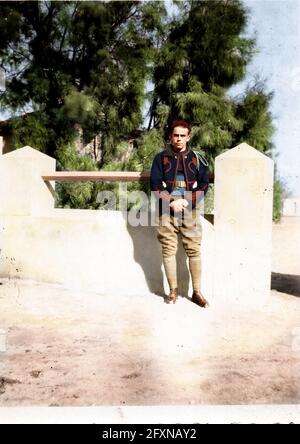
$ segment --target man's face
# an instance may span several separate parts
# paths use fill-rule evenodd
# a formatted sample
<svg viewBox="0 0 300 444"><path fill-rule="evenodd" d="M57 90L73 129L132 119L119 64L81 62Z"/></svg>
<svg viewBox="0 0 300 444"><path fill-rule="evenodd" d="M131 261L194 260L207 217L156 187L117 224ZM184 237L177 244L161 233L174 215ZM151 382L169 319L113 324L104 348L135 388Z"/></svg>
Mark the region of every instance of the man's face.
<svg viewBox="0 0 300 444"><path fill-rule="evenodd" d="M180 151L184 151L186 148L187 144L190 139L189 130L186 128L179 126L174 128L171 137L171 143L173 147Z"/></svg>

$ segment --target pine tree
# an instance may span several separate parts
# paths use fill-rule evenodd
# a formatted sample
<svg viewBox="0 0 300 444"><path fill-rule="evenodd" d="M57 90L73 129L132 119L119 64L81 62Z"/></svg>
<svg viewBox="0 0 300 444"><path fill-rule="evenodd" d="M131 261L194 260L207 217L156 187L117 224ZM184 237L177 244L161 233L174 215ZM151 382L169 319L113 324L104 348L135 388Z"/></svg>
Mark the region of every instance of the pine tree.
<svg viewBox="0 0 300 444"><path fill-rule="evenodd" d="M257 84L254 89L246 91L245 96L235 101L228 94L229 88L244 78L246 67L255 51L255 41L242 36L247 23L247 16L245 8L239 0L215 1L185 1L179 4L181 10L180 19L176 18L170 26L170 31L157 57L154 72L154 86L151 122L155 127L165 131L169 123L175 118L185 118L194 126L192 144L203 148L211 161L221 152L246 139L258 149L267 152L271 149L271 141L272 131L271 116L268 110L271 95L266 94Z"/></svg>
<svg viewBox="0 0 300 444"><path fill-rule="evenodd" d="M180 13L170 25L170 29L156 58L154 69L154 82L149 129L154 127L168 138L168 127L172 120L179 118L185 119L191 123L193 130L190 145L195 148L202 149L209 161L211 172L213 172L214 159L219 154L245 141L260 151L271 157L273 152L272 136L274 132L271 113L269 109L273 94L268 92L263 82L258 81L238 97L232 98L228 92L229 88L245 78L247 65L256 51L254 39L243 37L248 18L246 8L240 0L200 0L190 0L176 3L180 9ZM282 186L277 178L274 208L281 208Z"/></svg>
<svg viewBox="0 0 300 444"><path fill-rule="evenodd" d="M163 2L123 1L71 1L67 2L53 1L5 1L0 3L0 54L1 66L6 72L6 90L0 94L0 108L16 113L27 113L22 118L12 119L13 142L16 148L30 145L56 158L58 170L93 170L109 166L120 142L142 123L142 114L145 95L145 84L150 74L150 65L164 31L163 22L166 13ZM95 207L95 196L104 184L87 183L67 184L62 183L57 186L59 196L57 205L84 208ZM89 158L77 156L74 148L75 128L78 124L82 127L84 140L88 143L96 135L100 136L102 157L98 165Z"/></svg>
<svg viewBox="0 0 300 444"><path fill-rule="evenodd" d="M10 109L15 112L30 110L34 111L31 117L23 121L22 128L15 127L15 141L18 146L24 144L28 134L33 129L31 140L37 133L37 142L36 147L53 156L58 156L59 147L71 142L74 135L74 124L81 124L87 141L97 134L101 134L104 155L101 164L104 164L106 154L124 137L141 124L145 85L149 68L162 27L162 21L165 13L163 3L159 2L114 1L108 2L97 2L23 1L9 2L5 1L0 3L0 31L2 38L0 44L1 67L7 71L6 91L1 94L0 99L1 108ZM44 137L41 144L40 126L45 128Z"/></svg>

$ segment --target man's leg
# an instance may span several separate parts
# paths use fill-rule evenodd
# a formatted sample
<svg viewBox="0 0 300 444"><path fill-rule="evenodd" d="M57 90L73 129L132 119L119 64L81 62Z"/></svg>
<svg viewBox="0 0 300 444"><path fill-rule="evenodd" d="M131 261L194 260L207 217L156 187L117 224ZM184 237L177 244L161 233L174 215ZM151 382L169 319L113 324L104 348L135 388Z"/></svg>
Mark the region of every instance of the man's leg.
<svg viewBox="0 0 300 444"><path fill-rule="evenodd" d="M164 215L159 218L159 225L157 228L157 237L162 247L163 262L166 275L170 289L170 293L166 300L167 303L175 303L178 295L177 271L176 260L176 256L178 241L177 235L178 233L178 229L176 226L176 222L172 216Z"/></svg>
<svg viewBox="0 0 300 444"><path fill-rule="evenodd" d="M196 209L191 211L186 209L184 215L180 229L183 245L186 253L189 259L189 268L191 276L193 288L193 292L192 301L203 307L208 306L208 303L200 291L201 285L201 274L202 270L201 263L201 251L202 229L199 216L198 215Z"/></svg>

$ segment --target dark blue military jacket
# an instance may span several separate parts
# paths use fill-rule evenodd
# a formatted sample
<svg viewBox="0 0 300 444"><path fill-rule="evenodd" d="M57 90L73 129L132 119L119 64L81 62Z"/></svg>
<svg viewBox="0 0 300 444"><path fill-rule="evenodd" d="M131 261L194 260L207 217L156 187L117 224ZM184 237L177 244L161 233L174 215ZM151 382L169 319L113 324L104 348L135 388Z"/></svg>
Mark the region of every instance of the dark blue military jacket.
<svg viewBox="0 0 300 444"><path fill-rule="evenodd" d="M150 180L151 186L151 190L157 193L157 195L164 201L170 203L174 198L171 194L175 188L176 182L176 178L180 160L182 161L184 174L186 185L186 191L190 191L190 193L186 193L185 198L192 202L192 209L200 201L207 192L209 183L208 168L204 159L198 161L197 156L194 151L193 151L188 148L182 153L176 153L170 145L168 148L156 155L153 161Z"/></svg>

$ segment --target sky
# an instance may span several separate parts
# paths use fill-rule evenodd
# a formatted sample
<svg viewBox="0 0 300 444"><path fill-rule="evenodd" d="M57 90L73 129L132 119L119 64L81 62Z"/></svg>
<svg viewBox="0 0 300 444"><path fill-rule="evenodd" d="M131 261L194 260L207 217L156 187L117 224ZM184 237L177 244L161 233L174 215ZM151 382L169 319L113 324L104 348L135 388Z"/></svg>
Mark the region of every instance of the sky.
<svg viewBox="0 0 300 444"><path fill-rule="evenodd" d="M248 66L245 80L231 89L230 94L234 95L243 92L246 86L253 81L256 74L266 81L267 91L274 91L274 96L271 106L271 110L276 130L273 138L278 172L280 177L293 197L300 197L300 69L300 0L242 0L249 11L249 21L246 36L256 36L257 52L252 61ZM172 14L171 0L166 0L168 11ZM8 116L0 115L0 119Z"/></svg>
<svg viewBox="0 0 300 444"><path fill-rule="evenodd" d="M273 91L274 95L270 110L273 116L273 122L276 129L273 139L275 147L276 161L280 178L286 185L292 197L300 197L300 70L300 0L242 0L249 11L249 22L246 34L250 36L256 36L257 48L257 53L248 67L246 79L231 90L231 94L242 92L247 84L253 82L254 76L257 75L266 80L267 91Z"/></svg>

